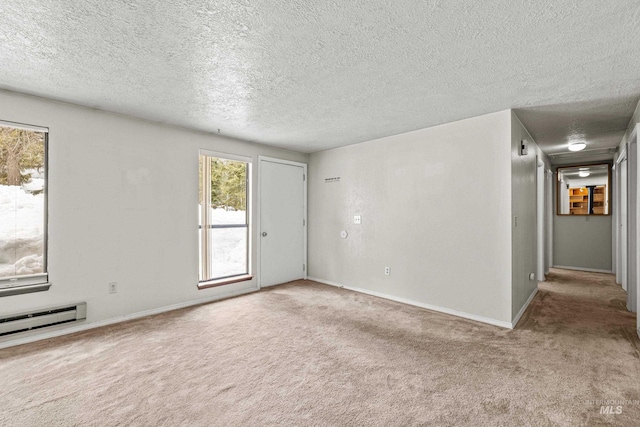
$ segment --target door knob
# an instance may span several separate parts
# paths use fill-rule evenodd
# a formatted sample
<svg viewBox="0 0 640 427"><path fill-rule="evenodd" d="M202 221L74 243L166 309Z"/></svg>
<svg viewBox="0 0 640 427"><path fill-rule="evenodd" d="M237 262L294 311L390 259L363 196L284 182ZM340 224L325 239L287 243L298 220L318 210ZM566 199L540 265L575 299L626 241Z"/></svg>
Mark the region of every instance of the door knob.
<svg viewBox="0 0 640 427"><path fill-rule="evenodd" d="M267 232L262 232L262 236L265 237L267 236Z"/></svg>

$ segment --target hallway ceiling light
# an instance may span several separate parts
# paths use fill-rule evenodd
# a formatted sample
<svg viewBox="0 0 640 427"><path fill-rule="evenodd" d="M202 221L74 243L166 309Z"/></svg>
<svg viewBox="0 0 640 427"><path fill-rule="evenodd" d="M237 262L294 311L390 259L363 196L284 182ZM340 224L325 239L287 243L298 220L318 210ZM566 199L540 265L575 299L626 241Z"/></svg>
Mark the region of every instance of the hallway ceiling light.
<svg viewBox="0 0 640 427"><path fill-rule="evenodd" d="M582 142L577 142L569 144L568 149L571 151L575 152L583 150L586 146L586 143Z"/></svg>
<svg viewBox="0 0 640 427"><path fill-rule="evenodd" d="M590 174L590 172L586 171L580 171L578 175L583 178L588 177Z"/></svg>

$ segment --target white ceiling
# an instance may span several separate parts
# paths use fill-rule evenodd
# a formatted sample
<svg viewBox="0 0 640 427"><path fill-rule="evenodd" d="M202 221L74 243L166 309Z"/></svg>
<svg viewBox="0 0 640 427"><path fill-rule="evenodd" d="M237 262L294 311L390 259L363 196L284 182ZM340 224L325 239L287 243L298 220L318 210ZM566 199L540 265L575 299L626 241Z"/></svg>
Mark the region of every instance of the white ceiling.
<svg viewBox="0 0 640 427"><path fill-rule="evenodd" d="M560 168L557 172L563 176L563 177L571 179L581 179L580 175L579 177L580 172L585 171L589 172L589 178L602 177L608 177L609 171L608 165L597 165L595 166L586 167L564 168Z"/></svg>
<svg viewBox="0 0 640 427"><path fill-rule="evenodd" d="M0 87L8 89L192 128L304 152L310 152L364 141L515 107L519 116L545 150L553 152L573 134L583 134L600 147L618 144L640 95L640 3L636 0L597 1L513 0L492 1L328 0L216 1L158 0L13 0L0 2Z"/></svg>

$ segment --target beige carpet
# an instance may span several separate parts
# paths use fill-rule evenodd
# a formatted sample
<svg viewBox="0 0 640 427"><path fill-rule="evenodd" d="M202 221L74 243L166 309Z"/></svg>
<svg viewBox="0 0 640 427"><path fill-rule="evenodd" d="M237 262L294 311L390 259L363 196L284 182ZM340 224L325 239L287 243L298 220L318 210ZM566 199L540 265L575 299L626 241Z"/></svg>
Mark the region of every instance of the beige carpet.
<svg viewBox="0 0 640 427"><path fill-rule="evenodd" d="M639 345L635 330L635 316L623 310L624 292L613 283L612 275L554 270L516 329L511 331L323 285L301 281L233 299L177 311L57 339L0 350L0 426L133 426L392 425L542 426L547 425L640 425L640 402L621 402L621 414L601 414L601 400L640 401L640 374Z"/></svg>

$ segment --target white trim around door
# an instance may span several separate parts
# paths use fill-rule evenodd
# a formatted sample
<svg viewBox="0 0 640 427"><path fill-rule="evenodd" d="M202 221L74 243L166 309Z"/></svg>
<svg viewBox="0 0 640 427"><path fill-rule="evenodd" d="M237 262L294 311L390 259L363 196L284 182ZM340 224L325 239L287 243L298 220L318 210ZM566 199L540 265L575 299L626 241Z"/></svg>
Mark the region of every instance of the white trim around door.
<svg viewBox="0 0 640 427"><path fill-rule="evenodd" d="M307 246L308 226L307 198L308 179L307 164L298 162L275 158L264 156L258 156L258 165L257 222L258 237L257 248L258 252L257 267L258 278L257 282L259 290L262 286L262 259L261 248L259 239L263 232L261 219L262 199L262 178L261 171L263 162L268 162L301 167L303 171L304 182L303 187L303 214L304 216L303 221L304 226L303 241L303 254L304 266L303 277L306 281L308 273Z"/></svg>

